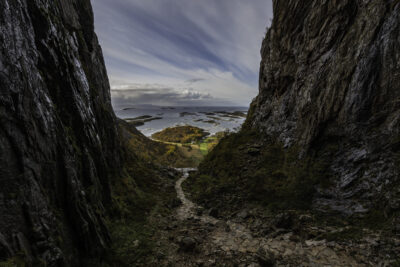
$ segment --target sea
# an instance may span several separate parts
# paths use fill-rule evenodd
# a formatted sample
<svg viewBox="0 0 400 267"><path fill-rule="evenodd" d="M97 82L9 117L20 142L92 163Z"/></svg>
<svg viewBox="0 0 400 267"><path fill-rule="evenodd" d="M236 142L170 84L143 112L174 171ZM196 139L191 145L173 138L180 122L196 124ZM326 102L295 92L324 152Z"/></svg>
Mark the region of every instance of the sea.
<svg viewBox="0 0 400 267"><path fill-rule="evenodd" d="M117 116L122 119L131 119L143 116L158 118L147 122L143 125L136 128L144 134L144 135L149 136L164 129L169 127L189 125L198 127L204 129L212 135L218 132L225 131L235 132L239 130L245 119L249 107L204 106L198 107L173 107L146 105L141 105L137 106L123 107L113 108Z"/></svg>

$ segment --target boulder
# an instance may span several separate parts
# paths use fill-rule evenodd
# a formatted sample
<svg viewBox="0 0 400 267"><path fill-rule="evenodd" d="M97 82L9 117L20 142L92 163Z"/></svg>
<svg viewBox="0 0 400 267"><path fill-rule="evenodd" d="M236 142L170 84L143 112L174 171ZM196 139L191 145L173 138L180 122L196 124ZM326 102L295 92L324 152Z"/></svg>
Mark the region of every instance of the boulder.
<svg viewBox="0 0 400 267"><path fill-rule="evenodd" d="M273 253L262 248L260 248L257 252L257 257L259 264L263 267L270 267L275 266L276 259L275 261L275 256Z"/></svg>
<svg viewBox="0 0 400 267"><path fill-rule="evenodd" d="M208 212L209 216L216 217L220 216L219 215L219 210L215 208L210 208Z"/></svg>
<svg viewBox="0 0 400 267"><path fill-rule="evenodd" d="M247 210L243 210L237 214L237 217L241 219L245 219L249 217L249 214Z"/></svg>
<svg viewBox="0 0 400 267"><path fill-rule="evenodd" d="M195 239L191 237L183 237L179 244L181 249L182 250L186 252L193 252L196 247L197 243Z"/></svg>
<svg viewBox="0 0 400 267"><path fill-rule="evenodd" d="M293 218L292 214L285 212L286 213L281 213L276 216L275 217L273 221L273 225L278 228L287 229L291 228L293 225Z"/></svg>

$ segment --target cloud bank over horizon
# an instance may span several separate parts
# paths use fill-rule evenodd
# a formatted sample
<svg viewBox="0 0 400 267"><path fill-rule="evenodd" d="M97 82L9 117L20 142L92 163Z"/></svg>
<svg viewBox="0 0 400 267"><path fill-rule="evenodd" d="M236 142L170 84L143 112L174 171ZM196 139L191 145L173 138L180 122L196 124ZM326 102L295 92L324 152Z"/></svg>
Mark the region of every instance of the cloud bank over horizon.
<svg viewBox="0 0 400 267"><path fill-rule="evenodd" d="M97 0L92 2L94 10L96 31L102 46L112 89L113 105L140 104L171 105L236 105L247 106L257 94L261 42L272 17L272 0L205 0L201 1L191 0Z"/></svg>

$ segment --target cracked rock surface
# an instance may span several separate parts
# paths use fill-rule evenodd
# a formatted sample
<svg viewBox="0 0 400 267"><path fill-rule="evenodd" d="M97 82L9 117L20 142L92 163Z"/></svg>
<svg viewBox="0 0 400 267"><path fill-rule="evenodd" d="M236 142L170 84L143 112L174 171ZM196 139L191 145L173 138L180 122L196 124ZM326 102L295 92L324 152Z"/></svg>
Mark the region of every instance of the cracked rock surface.
<svg viewBox="0 0 400 267"><path fill-rule="evenodd" d="M262 45L261 52L262 59L260 69L259 94L253 102L247 121L248 125L268 136L272 136L287 147L297 146L302 148L304 152L310 154L317 153L329 146L334 146L336 153L331 159L330 168L334 175L333 186L328 189L320 189L314 204L315 208L320 210L329 209L347 214L364 213L376 204L376 199L380 201L380 207L387 209L387 213L398 210L400 195L398 162L399 154L400 104L400 2L396 0L299 1L295 0L281 1L275 0L274 5L274 17L272 25L268 31Z"/></svg>
<svg viewBox="0 0 400 267"><path fill-rule="evenodd" d="M115 119L110 100L109 84L101 50L94 32L92 7L89 0L68 0L62 1L40 0L0 0L0 258L11 257L23 251L27 261L36 264L40 258L50 266L77 265L85 258L95 257L103 252L109 242L109 235L103 220L104 207L110 200L109 175L120 166L119 147Z"/></svg>

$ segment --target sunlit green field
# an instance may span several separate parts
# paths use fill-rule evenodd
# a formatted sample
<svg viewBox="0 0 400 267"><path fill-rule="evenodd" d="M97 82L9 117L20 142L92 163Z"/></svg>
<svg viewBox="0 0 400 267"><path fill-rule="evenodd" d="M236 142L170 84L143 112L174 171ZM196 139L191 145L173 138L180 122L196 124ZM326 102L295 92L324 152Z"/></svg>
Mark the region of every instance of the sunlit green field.
<svg viewBox="0 0 400 267"><path fill-rule="evenodd" d="M184 158L189 159L193 163L189 166L183 166L186 167L196 167L204 158L218 143L226 134L225 132L219 132L214 135L206 137L193 143L182 143L163 141L154 139L154 141L165 144L169 145L174 146L174 149L178 150L179 154L183 155ZM184 138L181 140L189 140ZM183 165L179 164L181 166Z"/></svg>

